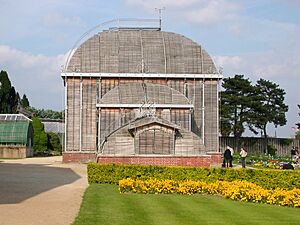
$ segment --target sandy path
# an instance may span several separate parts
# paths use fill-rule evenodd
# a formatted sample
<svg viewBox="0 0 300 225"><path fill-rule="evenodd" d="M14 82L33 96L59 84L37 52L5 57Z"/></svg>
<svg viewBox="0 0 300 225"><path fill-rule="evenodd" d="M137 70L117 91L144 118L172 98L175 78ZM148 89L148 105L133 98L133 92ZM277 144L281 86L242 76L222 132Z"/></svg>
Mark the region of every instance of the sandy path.
<svg viewBox="0 0 300 225"><path fill-rule="evenodd" d="M32 158L17 160L0 160L0 225L64 225L71 224L74 220L79 211L80 206L83 194L88 185L86 177L86 165L78 164L61 164L61 157L50 157L48 158Z"/></svg>

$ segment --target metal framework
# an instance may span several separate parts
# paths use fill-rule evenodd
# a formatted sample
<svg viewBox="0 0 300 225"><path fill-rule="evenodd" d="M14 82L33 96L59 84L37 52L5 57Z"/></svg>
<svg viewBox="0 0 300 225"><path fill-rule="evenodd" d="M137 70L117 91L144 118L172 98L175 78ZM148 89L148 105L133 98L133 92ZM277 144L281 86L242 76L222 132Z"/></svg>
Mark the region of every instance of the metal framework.
<svg viewBox="0 0 300 225"><path fill-rule="evenodd" d="M0 114L0 145L26 145L24 146L31 144L33 133L32 127L30 122L32 121L29 118L22 114Z"/></svg>
<svg viewBox="0 0 300 225"><path fill-rule="evenodd" d="M86 41L74 50L64 70L61 74L65 84L65 108L66 118L65 152L92 152L111 155L160 154L187 155L202 155L209 151L218 151L218 83L222 76L216 69L212 59L200 45L181 35L164 31L154 28L126 28L110 29L97 34Z"/></svg>

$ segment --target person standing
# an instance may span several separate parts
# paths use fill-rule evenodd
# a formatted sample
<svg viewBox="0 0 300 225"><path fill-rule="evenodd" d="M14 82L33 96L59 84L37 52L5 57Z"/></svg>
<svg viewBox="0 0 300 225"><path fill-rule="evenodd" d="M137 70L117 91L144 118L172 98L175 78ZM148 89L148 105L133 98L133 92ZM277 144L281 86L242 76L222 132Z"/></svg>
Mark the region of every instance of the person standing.
<svg viewBox="0 0 300 225"><path fill-rule="evenodd" d="M242 168L245 168L246 166L246 161L247 151L245 149L241 148L240 155L242 164Z"/></svg>
<svg viewBox="0 0 300 225"><path fill-rule="evenodd" d="M232 148L229 146L227 146L229 149L231 153L230 165L231 169L233 166L232 162L233 164L233 158L234 152L233 148Z"/></svg>
<svg viewBox="0 0 300 225"><path fill-rule="evenodd" d="M291 158L292 162L296 162L295 163L299 161L299 152L298 147L293 147L291 151Z"/></svg>
<svg viewBox="0 0 300 225"><path fill-rule="evenodd" d="M227 145L225 152L224 153L224 163L226 168L230 167L231 162L232 158L230 149Z"/></svg>
<svg viewBox="0 0 300 225"><path fill-rule="evenodd" d="M296 150L294 146L293 146L291 150L291 161L294 161L296 154Z"/></svg>

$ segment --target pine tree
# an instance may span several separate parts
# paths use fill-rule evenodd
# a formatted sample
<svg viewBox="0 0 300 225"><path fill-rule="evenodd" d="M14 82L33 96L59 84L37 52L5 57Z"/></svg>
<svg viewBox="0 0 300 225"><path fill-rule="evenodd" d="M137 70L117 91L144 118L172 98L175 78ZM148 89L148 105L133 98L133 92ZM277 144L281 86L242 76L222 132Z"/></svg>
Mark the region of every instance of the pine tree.
<svg viewBox="0 0 300 225"><path fill-rule="evenodd" d="M232 78L224 78L222 86L224 89L221 93L221 107L220 111L221 115L221 134L232 134L236 139L237 144L235 147L237 150L240 146L239 140L245 130L245 127L249 121L249 113L251 109L251 105L255 98L254 94L254 88L251 84L251 82L242 75L236 75Z"/></svg>
<svg viewBox="0 0 300 225"><path fill-rule="evenodd" d="M19 94L16 92L14 87L12 86L7 73L6 71L1 71L0 74L0 113L16 113L17 111L18 104L19 100Z"/></svg>
<svg viewBox="0 0 300 225"><path fill-rule="evenodd" d="M24 108L26 108L30 106L29 100L28 99L26 95L24 94L20 102L21 106Z"/></svg>
<svg viewBox="0 0 300 225"><path fill-rule="evenodd" d="M11 83L8 77L8 75L6 71L1 71L0 74L0 112L3 113L11 113L11 108L9 103L10 101L11 87Z"/></svg>
<svg viewBox="0 0 300 225"><path fill-rule="evenodd" d="M17 113L18 107L18 103L20 102L20 98L18 92L16 92L14 87L12 85L10 92L9 101L10 109L10 113Z"/></svg>
<svg viewBox="0 0 300 225"><path fill-rule="evenodd" d="M278 86L280 85L267 80L261 79L257 81L257 82L255 91L256 95L259 100L253 105L253 109L250 117L252 122L256 128L260 129L263 133L265 140L265 153L267 150L267 126L270 122L276 126L274 127L285 125L287 121L285 114L288 110L288 106L284 102L286 92Z"/></svg>

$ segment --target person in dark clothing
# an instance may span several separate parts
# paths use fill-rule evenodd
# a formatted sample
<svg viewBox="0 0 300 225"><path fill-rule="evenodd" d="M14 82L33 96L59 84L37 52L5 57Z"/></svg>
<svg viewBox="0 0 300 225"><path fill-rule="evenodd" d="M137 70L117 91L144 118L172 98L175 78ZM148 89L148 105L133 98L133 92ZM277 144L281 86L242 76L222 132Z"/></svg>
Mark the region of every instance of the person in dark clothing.
<svg viewBox="0 0 300 225"><path fill-rule="evenodd" d="M290 164L284 164L282 168L285 169L287 169L294 170L294 166Z"/></svg>
<svg viewBox="0 0 300 225"><path fill-rule="evenodd" d="M226 168L231 167L232 163L231 160L232 162L232 156L231 152L229 148L226 148L225 152L224 153L224 163Z"/></svg>

